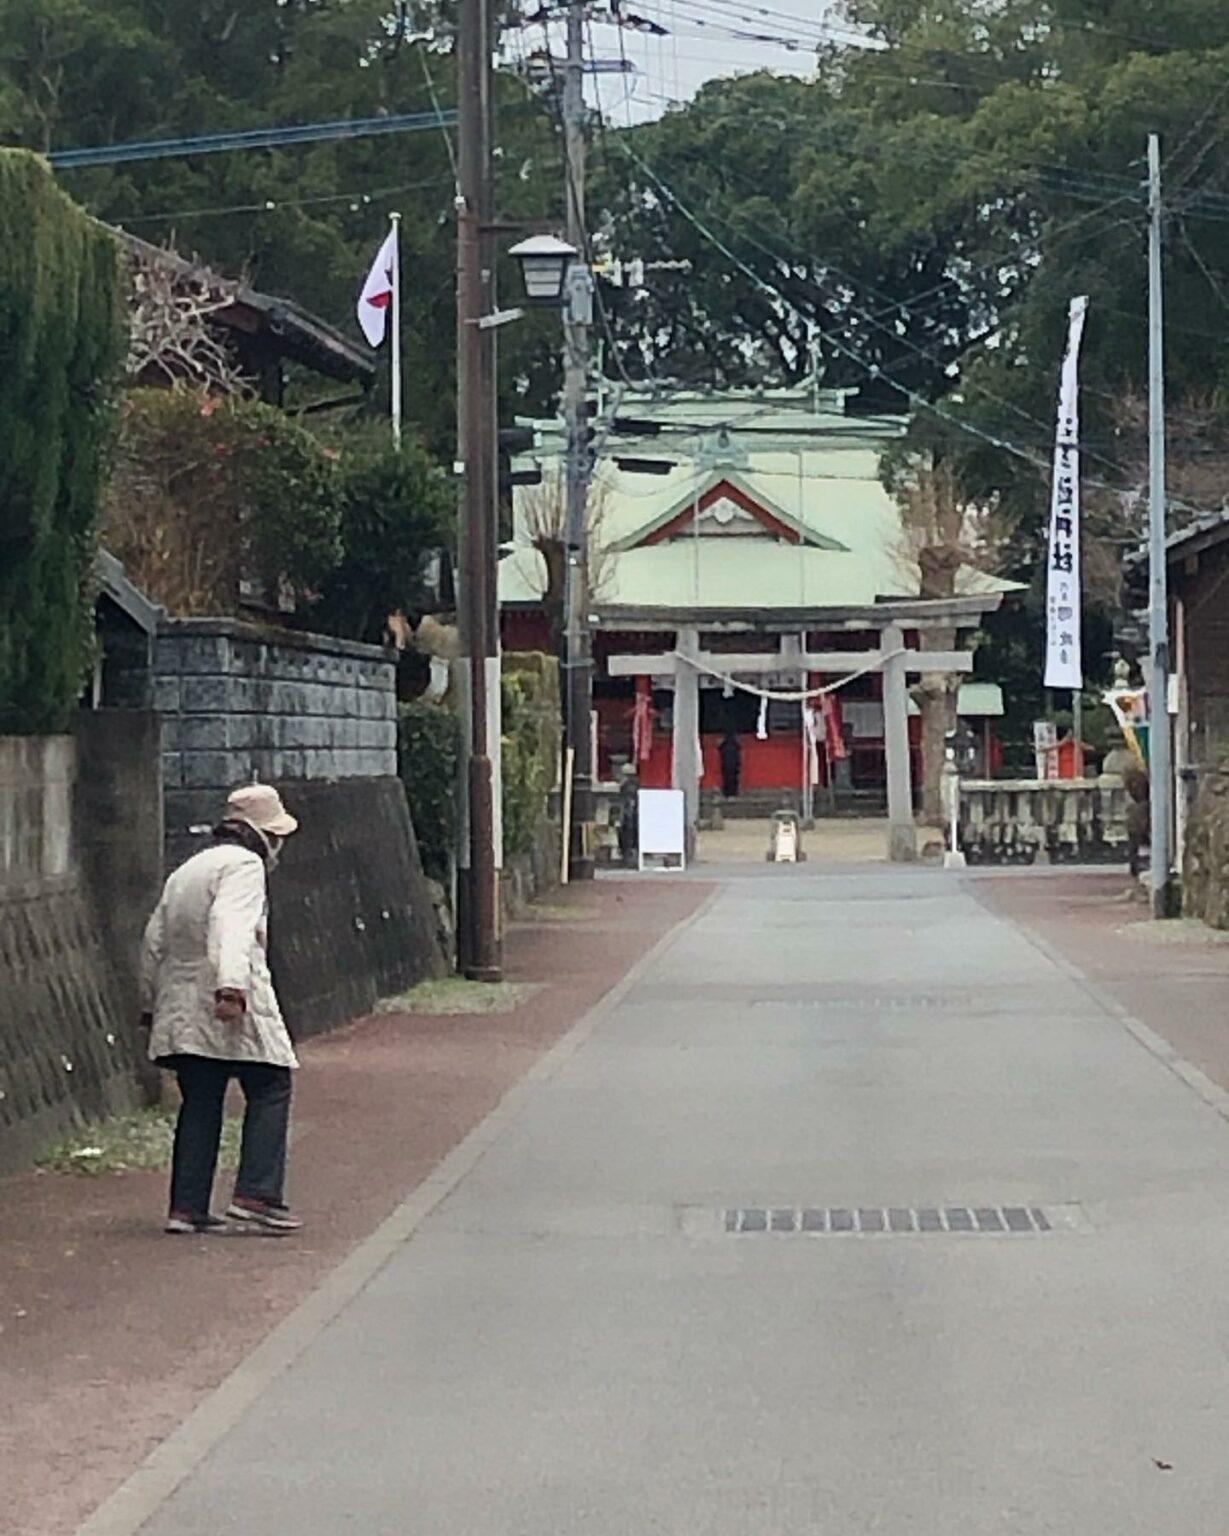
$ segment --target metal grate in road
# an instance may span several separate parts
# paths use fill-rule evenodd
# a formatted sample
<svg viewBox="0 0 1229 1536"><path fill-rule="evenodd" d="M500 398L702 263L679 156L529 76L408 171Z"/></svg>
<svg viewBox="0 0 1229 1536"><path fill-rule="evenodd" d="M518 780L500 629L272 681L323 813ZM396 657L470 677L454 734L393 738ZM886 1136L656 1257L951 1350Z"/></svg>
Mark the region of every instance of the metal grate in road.
<svg viewBox="0 0 1229 1536"><path fill-rule="evenodd" d="M1050 1232L1054 1226L1045 1210L1039 1207L1008 1206L956 1207L871 1207L851 1208L803 1207L727 1207L723 1214L724 1229L728 1234L879 1235L950 1233L955 1234L1033 1234Z"/></svg>

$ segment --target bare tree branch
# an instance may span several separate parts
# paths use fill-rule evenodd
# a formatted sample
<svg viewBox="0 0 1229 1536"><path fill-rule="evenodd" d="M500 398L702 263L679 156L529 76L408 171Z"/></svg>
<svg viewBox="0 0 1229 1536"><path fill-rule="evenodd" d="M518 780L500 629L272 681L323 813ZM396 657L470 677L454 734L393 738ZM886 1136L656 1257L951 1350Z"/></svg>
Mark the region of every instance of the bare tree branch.
<svg viewBox="0 0 1229 1536"><path fill-rule="evenodd" d="M248 393L248 388L226 344L209 320L235 302L232 287L211 276L185 272L168 262L138 256L133 259L131 290L130 344L126 370L133 381L192 384L220 394Z"/></svg>
<svg viewBox="0 0 1229 1536"><path fill-rule="evenodd" d="M541 485L521 490L522 526L530 544L541 558L545 572L534 572L542 587L542 599L556 640L562 632L564 589L567 551L566 540L566 483L564 474L557 472L544 478ZM589 592L592 597L600 597L611 576L610 555L603 543L603 530L607 508L608 488L599 481L591 481L586 511Z"/></svg>

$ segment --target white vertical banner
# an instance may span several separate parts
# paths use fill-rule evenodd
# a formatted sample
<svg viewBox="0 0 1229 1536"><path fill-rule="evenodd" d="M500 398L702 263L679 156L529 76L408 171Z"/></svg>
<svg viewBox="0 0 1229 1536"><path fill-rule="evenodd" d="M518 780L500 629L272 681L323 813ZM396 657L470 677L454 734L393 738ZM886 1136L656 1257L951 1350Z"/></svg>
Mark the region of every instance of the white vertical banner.
<svg viewBox="0 0 1229 1536"><path fill-rule="evenodd" d="M1081 636L1082 611L1081 592L1079 429L1079 358L1088 301L1085 295L1070 302L1067 345L1063 360L1059 393L1047 560L1045 687L1078 690L1083 687Z"/></svg>

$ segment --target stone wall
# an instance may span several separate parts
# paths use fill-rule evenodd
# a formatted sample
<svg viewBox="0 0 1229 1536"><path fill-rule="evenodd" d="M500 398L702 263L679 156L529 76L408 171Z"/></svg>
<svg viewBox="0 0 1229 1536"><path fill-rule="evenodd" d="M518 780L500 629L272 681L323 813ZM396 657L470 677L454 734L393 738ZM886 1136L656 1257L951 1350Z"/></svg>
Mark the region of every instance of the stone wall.
<svg viewBox="0 0 1229 1536"><path fill-rule="evenodd" d="M75 788L91 771L71 737L0 739L0 1024L0 1171L18 1167L71 1125L136 1103L140 1097L132 1002L107 955L99 894L91 889L83 846L91 826L82 822Z"/></svg>
<svg viewBox="0 0 1229 1536"><path fill-rule="evenodd" d="M562 846L559 818L558 796L552 796L554 804L539 820L531 847L525 851L506 855L500 878L500 887L504 925L523 915L529 905L547 895L560 885Z"/></svg>
<svg viewBox="0 0 1229 1536"><path fill-rule="evenodd" d="M270 877L270 963L291 1031L298 1040L369 1013L379 997L397 995L421 980L444 974L445 963L437 938L432 892L421 867L403 785L397 777L287 786L287 798L302 823Z"/></svg>
<svg viewBox="0 0 1229 1536"><path fill-rule="evenodd" d="M79 765L74 794L74 820L80 864L114 980L125 1029L130 1030L139 1013L138 981L140 949L145 923L162 884L164 848L160 718L152 712L123 709L80 711L74 725ZM151 1101L158 1093L158 1071L146 1060L144 1039L137 1042L138 1073Z"/></svg>
<svg viewBox="0 0 1229 1536"><path fill-rule="evenodd" d="M1182 876L1183 909L1187 915L1196 917L1216 928L1229 930L1229 773L1210 771L1200 775L1194 806L1187 825Z"/></svg>
<svg viewBox="0 0 1229 1536"><path fill-rule="evenodd" d="M223 620L181 620L162 623L153 651L153 704L163 720L163 759L168 855L173 864L189 849L188 827L214 820L227 791L236 784L261 779L282 787L303 782L383 778L397 775L395 663L382 649L341 640L269 629Z"/></svg>

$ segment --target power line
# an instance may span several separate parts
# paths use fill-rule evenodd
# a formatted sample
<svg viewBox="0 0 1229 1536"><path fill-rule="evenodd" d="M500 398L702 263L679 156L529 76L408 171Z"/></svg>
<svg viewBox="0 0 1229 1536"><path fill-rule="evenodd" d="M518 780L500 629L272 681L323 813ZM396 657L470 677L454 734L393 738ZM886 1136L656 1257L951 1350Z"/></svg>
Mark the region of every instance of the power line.
<svg viewBox="0 0 1229 1536"><path fill-rule="evenodd" d="M1036 34L1035 41L1044 42L1051 33L1065 33L1087 37L1103 36L1117 40L1134 43L1162 54L1188 50L1189 44L1133 32L1089 20L1083 22L1067 21L1051 16L1044 22L1048 32ZM704 0L710 6L738 6L756 11L764 15L788 21L796 26L815 25L778 9L759 4L757 0ZM878 38L881 45L879 51L898 51L901 45L886 38ZM876 41L874 32L858 34ZM694 5L699 0L690 0Z"/></svg>
<svg viewBox="0 0 1229 1536"><path fill-rule="evenodd" d="M749 0L676 0L691 9L705 11L710 15L731 15L758 25L761 17L768 19L769 23L788 22L791 28L804 29L792 34L801 40L834 41L846 41L852 46L862 46L879 51L884 47L873 35L852 25L836 21L810 20Z"/></svg>
<svg viewBox="0 0 1229 1536"><path fill-rule="evenodd" d="M924 320L926 310L945 300L948 291L969 284L980 275L998 276L1004 267L1018 266L1028 258L1028 250L1019 245L1013 249L979 263L968 263L963 271L949 276L908 300L908 308L915 319ZM1059 240L1068 238L1087 221L1124 203L1132 203L1136 200L1133 191L1108 200L1096 193L1096 207L1084 210L1070 220L1044 230L1044 237L1050 249ZM884 308L868 318L875 322L904 312L905 302L880 294ZM723 180L749 188L748 178L734 170L728 158L722 162L720 174ZM1043 180L1043 184L1069 195L1071 183L1048 183ZM846 276L846 280L875 293L870 285ZM751 195L755 195L759 188L750 188ZM859 234L865 233L853 225ZM789 243L797 245L787 236Z"/></svg>
<svg viewBox="0 0 1229 1536"><path fill-rule="evenodd" d="M956 360L944 358L871 315L850 299L837 294L832 301L858 318L885 333L890 339L937 366L950 377L950 369ZM1015 403L981 386L978 391L985 399L1005 409L1033 427L1039 428L1047 442L1052 430L1051 425ZM787 258L780 253L772 251L744 232L740 232L725 219L718 216L727 227L772 260L784 262ZM1122 465L1085 443L1081 450L1116 473L1122 474ZM856 288L863 285L826 261L825 267L850 286ZM962 346L961 358L970 347L985 339L986 332L980 337L969 338ZM895 307L906 318L912 317L908 304L902 302Z"/></svg>
<svg viewBox="0 0 1229 1536"><path fill-rule="evenodd" d="M249 203L142 214L118 220L125 229L139 224L277 211L286 208L316 206L347 202L359 206L404 193L452 183L451 176L440 176L425 180L372 190L292 198L268 199Z"/></svg>
<svg viewBox="0 0 1229 1536"><path fill-rule="evenodd" d="M921 300L927 299L950 286L957 286L979 274L993 274L1003 267L1020 260L1027 254L1018 246L998 257L976 263L969 263L964 272L945 279L934 287L912 297L908 302L913 314L921 317ZM1042 232L1048 247L1057 241L1069 238L1075 230L1089 220L1122 204L1137 201L1133 194L1121 194L1090 209L1086 209L1068 221L1046 227ZM722 177L746 189L754 197L762 189L752 186L747 176L732 168L727 161L722 167ZM901 311L903 302L878 293L885 306L876 319ZM810 261L809 254L803 252L791 235L785 235L786 242ZM846 278L872 293L878 292L866 281ZM1066 190L1066 183L1054 183L1060 193Z"/></svg>
<svg viewBox="0 0 1229 1536"><path fill-rule="evenodd" d="M453 125L457 119L456 111L430 112L356 119L209 134L200 136L130 142L49 152L46 158L55 169L69 169L256 148L279 148L304 143L423 131Z"/></svg>
<svg viewBox="0 0 1229 1536"><path fill-rule="evenodd" d="M459 171L457 157L452 137L443 122L443 112L432 75L429 67L426 49L420 47L418 51L427 88L432 107L441 122L441 131L449 164L452 172L454 183L459 182Z"/></svg>
<svg viewBox="0 0 1229 1536"><path fill-rule="evenodd" d="M834 337L827 336L828 344L876 379L882 379L893 387L919 411L930 413L959 430L1027 463L1035 470L1046 473L1050 467L1047 459L997 434L985 430L951 413L900 382L878 364L868 364L852 349ZM780 305L785 305L806 321L786 295L759 275L710 229L703 222L630 146L620 139L620 147L654 183L660 191L699 232L760 290ZM1209 509L1195 507L1171 497L1168 504L1201 516ZM1121 488L1093 482L1100 489L1116 492Z"/></svg>
<svg viewBox="0 0 1229 1536"><path fill-rule="evenodd" d="M796 306L776 287L764 279L735 253L684 204L678 196L629 145L619 140L622 148L654 183L660 191L697 230L762 292L778 304L783 304L798 314ZM850 360L876 378L882 378L894 387L916 407L946 417L940 408L912 389L901 385L878 365L867 363L852 349L830 336L825 339ZM1036 457L1024 450L955 417L948 417L953 423L983 439L995 448L1015 453L1037 467ZM799 315L805 322L808 317Z"/></svg>

